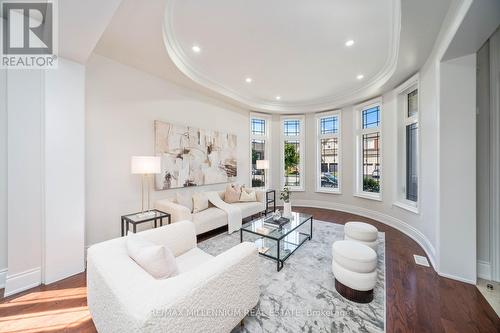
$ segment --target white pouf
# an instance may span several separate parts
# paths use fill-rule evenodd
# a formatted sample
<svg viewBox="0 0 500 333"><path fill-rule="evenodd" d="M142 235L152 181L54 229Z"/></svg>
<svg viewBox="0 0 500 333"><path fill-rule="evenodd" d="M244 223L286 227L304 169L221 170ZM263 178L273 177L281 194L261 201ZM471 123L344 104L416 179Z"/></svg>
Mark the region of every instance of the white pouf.
<svg viewBox="0 0 500 333"><path fill-rule="evenodd" d="M350 300L356 302L367 303L373 300L373 289L375 286L377 278L377 273L376 269L377 263L377 254L373 249L359 242L347 240L336 241L332 246L332 269L335 279L335 285L336 289L341 295Z"/></svg>
<svg viewBox="0 0 500 333"><path fill-rule="evenodd" d="M361 222L356 222L347 222L344 227L344 232L345 234L344 239L349 240L356 241L361 243L370 247L376 251L378 243L377 239L378 237L378 232L377 228L367 223Z"/></svg>

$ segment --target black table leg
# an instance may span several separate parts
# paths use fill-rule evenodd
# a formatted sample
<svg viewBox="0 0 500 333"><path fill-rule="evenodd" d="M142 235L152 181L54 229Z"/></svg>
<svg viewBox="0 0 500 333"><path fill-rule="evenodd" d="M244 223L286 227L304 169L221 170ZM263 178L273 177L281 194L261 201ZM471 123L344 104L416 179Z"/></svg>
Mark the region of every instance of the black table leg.
<svg viewBox="0 0 500 333"><path fill-rule="evenodd" d="M129 221L126 221L126 235L128 235L129 229Z"/></svg>
<svg viewBox="0 0 500 333"><path fill-rule="evenodd" d="M157 228L157 220L155 217L154 222L154 228Z"/></svg>
<svg viewBox="0 0 500 333"><path fill-rule="evenodd" d="M240 229L240 243L244 242L243 241L243 238L242 229Z"/></svg>
<svg viewBox="0 0 500 333"><path fill-rule="evenodd" d="M121 218L121 235L123 238L124 234L124 220L125 219Z"/></svg>
<svg viewBox="0 0 500 333"><path fill-rule="evenodd" d="M281 270L282 266L280 268L280 240L278 240L277 243L277 271L279 272Z"/></svg>
<svg viewBox="0 0 500 333"><path fill-rule="evenodd" d="M134 222L133 227L133 231L135 235L136 232L136 225Z"/></svg>
<svg viewBox="0 0 500 333"><path fill-rule="evenodd" d="M311 223L310 229L310 233L309 240L313 239L312 238L313 230L313 219L311 216L311 218L310 225Z"/></svg>

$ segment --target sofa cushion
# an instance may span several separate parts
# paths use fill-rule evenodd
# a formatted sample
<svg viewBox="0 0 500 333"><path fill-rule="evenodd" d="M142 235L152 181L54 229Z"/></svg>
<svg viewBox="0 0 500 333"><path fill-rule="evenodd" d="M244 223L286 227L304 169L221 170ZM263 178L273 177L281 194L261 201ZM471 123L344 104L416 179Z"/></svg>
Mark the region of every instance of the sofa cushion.
<svg viewBox="0 0 500 333"><path fill-rule="evenodd" d="M202 211L208 208L209 207L209 203L208 198L206 194L202 192L197 193L193 194L192 198L193 204L193 213L197 213Z"/></svg>
<svg viewBox="0 0 500 333"><path fill-rule="evenodd" d="M224 201L228 203L234 203L239 201L240 200L241 192L241 187L238 185L232 184L228 184L224 195Z"/></svg>
<svg viewBox="0 0 500 333"><path fill-rule="evenodd" d="M183 193L177 192L176 195L176 201L178 204L183 206L189 209L190 212L193 212L193 197L191 194L187 193Z"/></svg>
<svg viewBox="0 0 500 333"><path fill-rule="evenodd" d="M257 201L256 194L256 192L255 191L251 191L243 190L242 192L241 190L240 201L241 202L253 202Z"/></svg>
<svg viewBox="0 0 500 333"><path fill-rule="evenodd" d="M200 265L212 259L214 257L209 254L196 247L187 252L180 256L175 258L179 269L179 273L181 274L199 266Z"/></svg>
<svg viewBox="0 0 500 333"><path fill-rule="evenodd" d="M173 254L168 247L161 245L157 245L142 238L136 235L132 235L127 237L126 245L128 254L135 262L156 279L165 279L174 276L178 274L178 268Z"/></svg>
<svg viewBox="0 0 500 333"><path fill-rule="evenodd" d="M226 225L227 225L227 214L222 210L215 207L211 207L207 209L192 215L192 222L194 223L196 230L196 234L200 234L220 227Z"/></svg>
<svg viewBox="0 0 500 333"><path fill-rule="evenodd" d="M240 208L242 212L242 217L244 218L249 217L249 216L258 214L265 210L265 206L263 203L259 202L237 202L239 203L235 203L231 204L233 205Z"/></svg>

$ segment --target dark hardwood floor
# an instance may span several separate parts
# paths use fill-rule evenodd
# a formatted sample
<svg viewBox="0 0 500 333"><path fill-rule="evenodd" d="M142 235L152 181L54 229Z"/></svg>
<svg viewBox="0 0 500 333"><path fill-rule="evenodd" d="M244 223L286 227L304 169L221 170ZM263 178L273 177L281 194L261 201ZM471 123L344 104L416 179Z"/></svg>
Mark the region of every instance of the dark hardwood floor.
<svg viewBox="0 0 500 333"><path fill-rule="evenodd" d="M386 233L387 332L431 332L500 333L500 319L475 286L440 277L430 268L416 266L413 260L413 254L425 255L424 251L413 240L397 230L376 221L346 213L328 210L311 208L297 208L296 210L313 214L315 219L342 224L352 220L364 221L373 224L381 231ZM12 297L3 298L3 290L0 290L0 333L7 332L94 332L95 329L86 305L86 275L82 273L50 285L37 287ZM199 240L206 239L225 230L220 229L207 235L203 235Z"/></svg>

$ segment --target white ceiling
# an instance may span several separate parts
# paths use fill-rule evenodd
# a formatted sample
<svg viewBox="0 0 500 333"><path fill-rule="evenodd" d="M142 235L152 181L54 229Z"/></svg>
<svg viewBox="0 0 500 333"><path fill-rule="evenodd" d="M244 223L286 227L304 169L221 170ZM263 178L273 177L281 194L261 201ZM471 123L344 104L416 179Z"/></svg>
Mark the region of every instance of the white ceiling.
<svg viewBox="0 0 500 333"><path fill-rule="evenodd" d="M380 0L376 1L356 0L320 0L313 2L293 0L254 1L234 0L201 1L197 0L124 0L97 45L95 52L198 91L248 109L284 113L307 112L331 109L372 97L415 73L421 66L429 54L451 0L401 0ZM191 48L195 43L203 49L196 55ZM344 45L349 38L356 43L350 48ZM253 79L251 85L245 82L246 76ZM364 80L355 79L358 74L364 74ZM277 95L282 96L280 101L274 100Z"/></svg>

